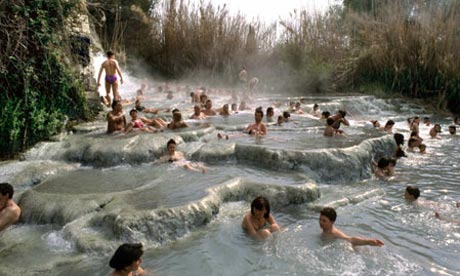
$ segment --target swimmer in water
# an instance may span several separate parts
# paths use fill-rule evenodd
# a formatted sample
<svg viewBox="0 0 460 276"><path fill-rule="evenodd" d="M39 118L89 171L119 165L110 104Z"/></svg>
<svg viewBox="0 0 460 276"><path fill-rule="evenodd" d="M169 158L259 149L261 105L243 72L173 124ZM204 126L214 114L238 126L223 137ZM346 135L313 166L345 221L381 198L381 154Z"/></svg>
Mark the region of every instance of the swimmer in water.
<svg viewBox="0 0 460 276"><path fill-rule="evenodd" d="M168 129L174 129L183 128L187 128L188 126L183 120L180 111L174 111L173 114L173 118L172 120L167 126Z"/></svg>
<svg viewBox="0 0 460 276"><path fill-rule="evenodd" d="M212 102L209 98L206 102L206 106L204 110L203 109L203 113L207 116L216 116L217 114L217 112L213 109L212 108Z"/></svg>
<svg viewBox="0 0 460 276"><path fill-rule="evenodd" d="M280 230L280 227L270 212L270 206L269 202L265 197L259 196L252 201L251 206L251 211L245 215L242 223L242 227L246 232L249 236L257 240L263 240L270 236L273 233Z"/></svg>
<svg viewBox="0 0 460 276"><path fill-rule="evenodd" d="M199 120L205 119L207 116L202 112L201 111L201 107L199 105L195 105L194 108L194 112L190 117L190 119L194 119Z"/></svg>
<svg viewBox="0 0 460 276"><path fill-rule="evenodd" d="M320 226L323 231L322 233L324 236L346 240L354 246L370 245L373 246L382 246L385 244L381 240L364 238L360 237L350 236L344 233L334 226L337 216L336 211L330 207L326 207L321 210L320 214L319 221Z"/></svg>
<svg viewBox="0 0 460 276"><path fill-rule="evenodd" d="M13 200L14 189L12 185L8 183L0 183L0 231L4 230L4 229L18 221L21 213L21 209Z"/></svg>
<svg viewBox="0 0 460 276"><path fill-rule="evenodd" d="M141 257L143 254L142 244L122 244L116 251L108 264L115 270L108 276L139 276L144 275L144 271L141 267L142 260Z"/></svg>
<svg viewBox="0 0 460 276"><path fill-rule="evenodd" d="M176 140L170 139L167 143L167 151L168 151L165 155L160 158L158 162L162 163L166 163L167 162L171 163L175 163L180 166L181 166L186 169L194 171L203 173L204 174L207 170L209 168L199 163L197 163L191 162L186 160L184 155L182 152L176 151L177 145L175 141Z"/></svg>
<svg viewBox="0 0 460 276"><path fill-rule="evenodd" d="M334 120L332 117L328 117L330 118L327 118L327 124L323 134L326 137L331 137L337 135L344 135L344 132L341 130L333 128Z"/></svg>
<svg viewBox="0 0 460 276"><path fill-rule="evenodd" d="M392 129L395 124L396 123L392 120L388 120L385 125L383 129L385 132L390 134L392 133Z"/></svg>
<svg viewBox="0 0 460 276"><path fill-rule="evenodd" d="M437 135L439 134L437 133L442 133L440 124L435 124L433 128L430 129L429 134L432 139L441 139L441 137Z"/></svg>
<svg viewBox="0 0 460 276"><path fill-rule="evenodd" d="M139 130L152 133L153 132L157 132L158 130L153 127L149 125L146 124L151 121L143 117L138 117L138 113L136 109L132 109L129 114L130 114L132 120L131 121L127 126L124 132L127 133L131 132L134 129L139 129Z"/></svg>
<svg viewBox="0 0 460 276"><path fill-rule="evenodd" d="M313 108L311 112L311 115L315 116L313 117L321 118L321 112L320 112L318 104L315 103L313 106Z"/></svg>
<svg viewBox="0 0 460 276"><path fill-rule="evenodd" d="M267 133L267 129L264 123L262 123L263 115L263 111L259 109L255 111L255 123L248 125L244 131L252 136L258 137L262 137L266 135Z"/></svg>

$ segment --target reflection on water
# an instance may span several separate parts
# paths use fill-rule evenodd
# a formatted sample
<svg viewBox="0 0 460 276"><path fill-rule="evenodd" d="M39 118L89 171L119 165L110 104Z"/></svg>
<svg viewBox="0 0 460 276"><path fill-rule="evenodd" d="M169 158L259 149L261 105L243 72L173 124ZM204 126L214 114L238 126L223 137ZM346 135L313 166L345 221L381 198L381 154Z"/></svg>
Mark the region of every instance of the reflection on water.
<svg viewBox="0 0 460 276"><path fill-rule="evenodd" d="M387 101L368 96L349 96L345 97L309 97L303 111L308 113L316 102L323 110L347 109L351 127L345 127L346 137L325 138L322 134L324 122L305 115L292 114L292 122L279 126L269 125L267 138L257 139L241 132L255 118L251 110L225 117L213 117L202 121L186 120L192 127L186 130L170 131L154 134L105 135L105 122L79 127L80 131L62 141L41 143L28 153L25 161L0 163L0 181L10 181L18 191L15 198L25 210L20 224L0 233L0 275L107 275L111 272L107 264L111 253L121 242L142 241L146 248L143 266L157 275L292 275L430 275L435 274L458 275L460 264L456 261L460 247L460 225L434 219L435 210L452 219L460 218L456 202L460 199L458 162L460 140L444 131L440 140L428 138L429 127L421 126L421 135L428 147L426 155L408 152L409 156L398 161L396 175L387 181L380 181L370 176L370 159L391 153L392 138L369 126L369 119L378 119L382 124L389 119L396 121L395 129L408 136L406 118L415 115L425 116L424 111L400 101ZM284 230L263 243L248 238L241 229L241 219L249 209L250 196L257 193L268 194L273 205L272 212ZM315 208L327 204L337 207L337 227L352 235L379 238L386 244L383 248L367 247L352 248L347 242L324 239L321 235ZM165 94L148 90L143 106L164 108L158 116L168 120L172 115L165 108L179 108L186 119L192 112L188 91L177 92L172 100L164 101ZM189 171L175 164L153 164L165 151L165 144L171 137L178 142L178 149L194 162L204 162L211 168L204 174ZM276 116L287 108L288 99L278 94L260 97L249 105L265 107L275 102L283 104L274 111ZM426 204L410 205L403 200L404 188L408 184L419 186ZM229 95L211 94L215 107L231 102ZM121 95L126 98L134 97L137 85L129 81ZM309 190L316 181L322 197L316 200ZM450 123L447 118L433 117L446 130ZM223 139L217 139L217 133L223 134ZM133 107L130 103L124 111Z"/></svg>

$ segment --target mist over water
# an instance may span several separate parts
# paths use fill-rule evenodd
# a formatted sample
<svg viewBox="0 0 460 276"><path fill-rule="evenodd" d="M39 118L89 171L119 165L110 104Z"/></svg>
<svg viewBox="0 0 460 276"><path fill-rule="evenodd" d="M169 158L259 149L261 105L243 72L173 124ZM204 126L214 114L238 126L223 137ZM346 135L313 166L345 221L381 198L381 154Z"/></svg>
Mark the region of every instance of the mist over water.
<svg viewBox="0 0 460 276"><path fill-rule="evenodd" d="M309 96L303 110L309 114L314 103L333 113L338 109L347 109L351 127L345 127L346 137L323 138L324 122L307 115L292 114L292 122L280 126L268 126L268 136L260 140L242 134L240 130L253 121L253 108L281 103L275 110L276 116L289 107L287 103L300 97L286 97L280 90L268 94L261 88L249 103L250 109L224 118L219 116L200 121L187 119L190 129L153 133L132 133L125 135L106 135L106 121L101 120L76 127L73 133L59 140L40 143L26 154L24 161L11 161L0 163L0 181L13 183L16 191L15 198L22 208L21 222L0 233L0 275L109 275L108 261L117 246L124 242L142 242L146 250L142 267L156 275L312 275L431 275L436 274L457 275L460 267L456 261L460 247L459 225L434 219L435 210L448 217L459 218L455 202L460 198L458 161L460 139L448 135L447 128L453 119L425 113L422 109L399 100L384 100L369 96ZM393 154L393 137L370 127L368 120L377 119L383 124L389 119L396 121L395 130L408 137L406 118L415 115L432 117L433 123L441 123L443 130L440 140L428 138L429 127L421 127L421 135L428 147L426 155L409 152L409 156L398 161L396 175L387 181L379 181L372 176L370 166L371 160ZM159 115L169 121L171 114L166 108L179 108L186 119L192 113L189 92L199 87L195 84L167 83L174 94L173 100L166 100L166 94L155 89L164 82L136 78L124 73L125 83L120 88L123 99L132 99L143 81L151 86L146 92L145 106L163 108ZM241 229L241 222L253 198L262 194L270 199L273 214L284 230L264 242L256 242L248 238ZM320 234L317 209L325 205L335 206L339 215L336 224L344 232L354 235L381 239L385 244L383 248L368 247L352 248L345 242L324 239ZM178 142L178 149L194 162L202 162L210 168L205 174L189 171L174 164L158 164L152 163L165 153L165 144L171 137ZM430 207L408 205L403 198L405 186L410 184L419 186L422 192L421 199L434 202ZM209 93L215 108L231 102L231 90L212 87ZM229 135L229 140L217 139L217 132ZM134 106L129 103L123 108L126 113ZM236 88L239 97L243 96L241 89Z"/></svg>

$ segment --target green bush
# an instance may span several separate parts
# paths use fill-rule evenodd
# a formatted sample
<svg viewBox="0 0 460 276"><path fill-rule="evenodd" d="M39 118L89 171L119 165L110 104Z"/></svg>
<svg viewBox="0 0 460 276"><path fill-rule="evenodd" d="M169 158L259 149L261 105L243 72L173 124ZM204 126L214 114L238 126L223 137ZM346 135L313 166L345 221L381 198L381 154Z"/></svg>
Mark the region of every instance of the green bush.
<svg viewBox="0 0 460 276"><path fill-rule="evenodd" d="M34 1L13 1L7 5L4 1L0 3L0 9L4 11L0 16L2 22L7 22L6 26L0 33L0 92L0 145L0 156L4 158L13 156L40 141L46 139L60 131L66 118L86 118L90 115L82 84L60 59L61 55L68 55L68 44L62 28L65 24L65 18L79 1L41 0ZM13 47L18 45L22 47Z"/></svg>

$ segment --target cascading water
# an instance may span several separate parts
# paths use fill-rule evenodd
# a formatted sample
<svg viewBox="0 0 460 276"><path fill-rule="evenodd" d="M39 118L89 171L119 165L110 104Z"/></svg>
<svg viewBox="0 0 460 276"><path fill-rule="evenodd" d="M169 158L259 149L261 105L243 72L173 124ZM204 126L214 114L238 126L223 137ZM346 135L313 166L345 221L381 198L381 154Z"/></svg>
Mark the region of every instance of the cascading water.
<svg viewBox="0 0 460 276"><path fill-rule="evenodd" d="M293 121L282 126L268 126L269 136L260 140L242 134L241 130L253 120L253 108L260 106L266 107L275 102L285 103L274 111L279 115L287 106L288 99L281 95L262 95L250 104L252 109L234 114L227 118L217 116L203 121L189 120L190 129L154 133L138 133L107 135L104 121L77 126L74 133L57 141L40 143L25 155L25 161L0 162L0 181L12 183L16 190L15 200L19 202L23 212L20 223L0 233L0 275L109 275L108 258L121 242L142 242L147 250L142 267L158 275L331 275L345 274L366 275L426 275L442 273L453 275L460 270L456 253L460 248L459 225L434 219L434 209L448 216L455 216L454 201L460 197L458 159L460 140L443 132L441 140L428 138L428 127L421 127L421 133L428 147L428 154L411 153L397 163L397 175L388 181L379 181L372 176L370 165L373 159L393 153L394 144L392 136L370 127L368 121L376 118L383 124L388 118L396 121L395 129L408 136L406 118L420 113L409 106L368 96L324 97L308 97L304 108L308 113L315 102L324 110L347 109L351 127L345 127L346 137L325 138L322 134L324 122L305 115L292 115ZM242 217L249 208L249 202L258 195L265 195L272 204L272 212L284 230L263 243L250 240L241 229ZM345 242L322 240L316 211L325 205L335 206L338 212L337 226L349 234L375 237L384 241L384 248L364 247L353 249ZM178 142L178 147L190 160L203 162L211 168L204 174L188 171L176 165L154 163L165 151L165 144L171 137ZM166 100L166 93L149 90L144 105L150 107L179 108L185 117L192 113L188 90L171 85L174 95L173 100ZM428 208L409 205L403 199L404 189L407 184L416 184L422 189L422 197L434 201L436 207ZM142 81L125 74L125 84L121 86L121 97L131 99ZM216 108L230 102L230 95L213 90L209 93ZM445 129L450 124L449 117L438 120ZM217 139L217 132L228 135L229 139ZM170 112L162 111L159 116L170 118ZM123 110L129 111L134 104L128 104Z"/></svg>

